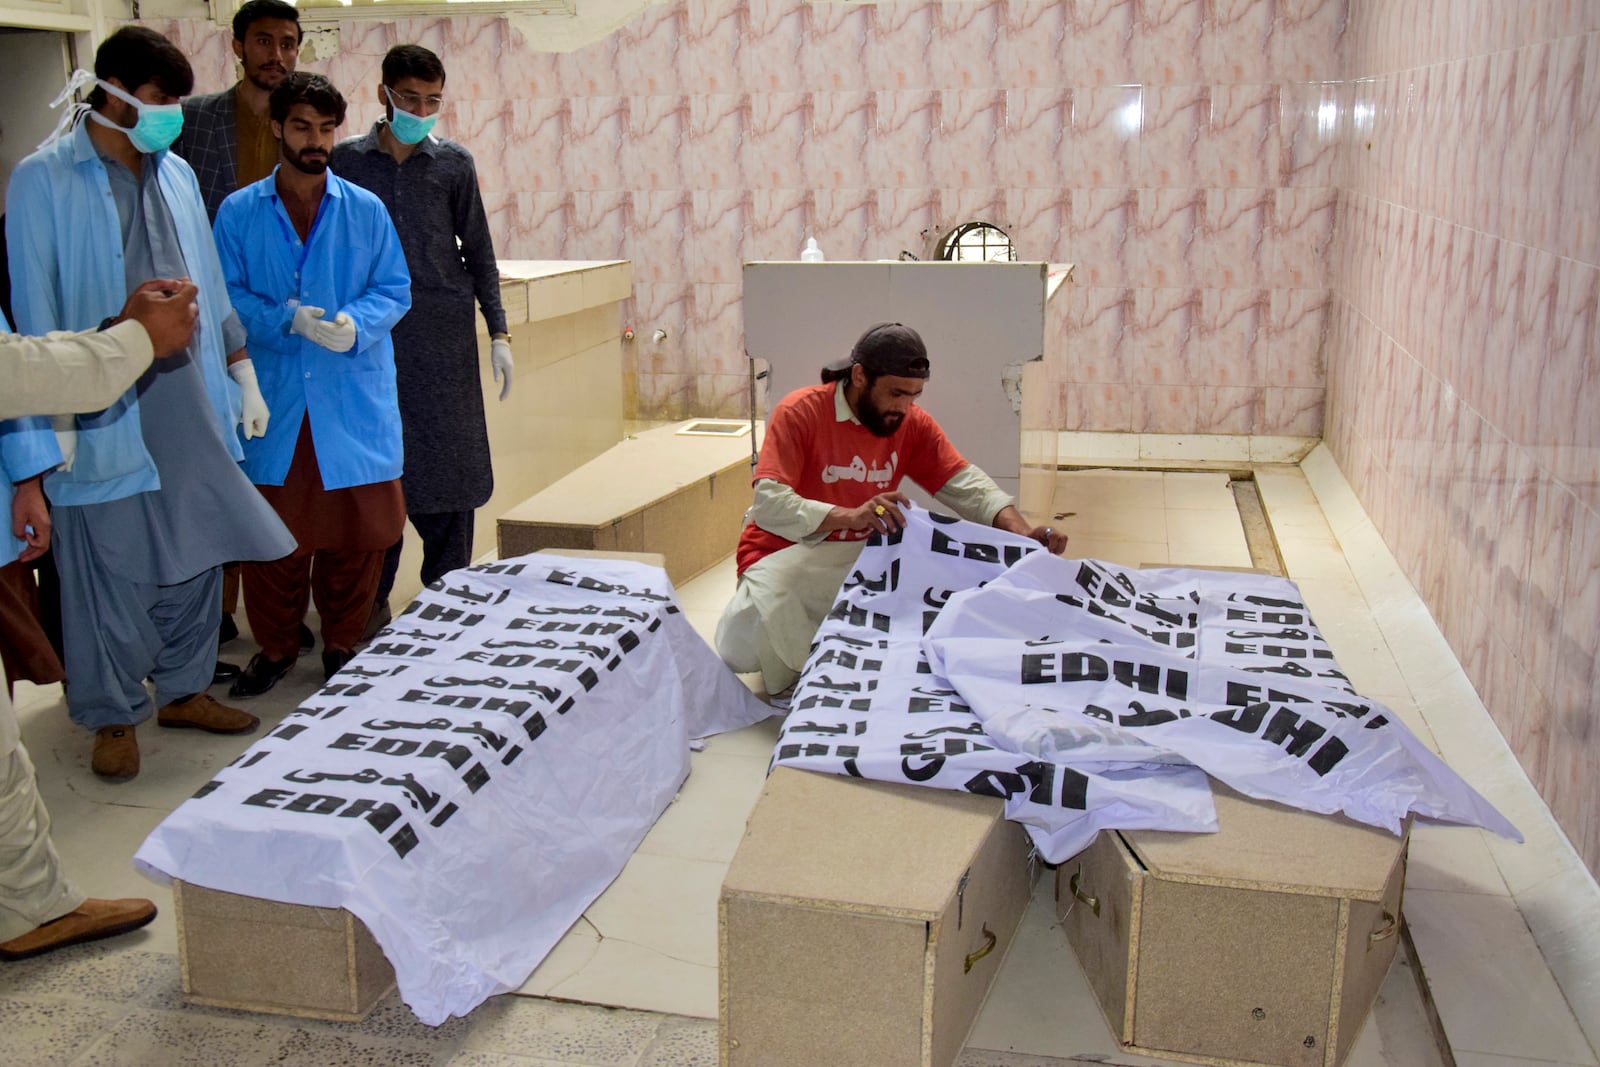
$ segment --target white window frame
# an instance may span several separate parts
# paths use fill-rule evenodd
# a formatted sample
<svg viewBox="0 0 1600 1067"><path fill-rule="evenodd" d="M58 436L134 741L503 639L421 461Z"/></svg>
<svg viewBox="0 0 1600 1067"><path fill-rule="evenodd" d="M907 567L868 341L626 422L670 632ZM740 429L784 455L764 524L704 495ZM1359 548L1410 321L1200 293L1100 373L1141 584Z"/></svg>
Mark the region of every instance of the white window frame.
<svg viewBox="0 0 1600 1067"><path fill-rule="evenodd" d="M299 8L301 25L313 25L363 19L387 19L468 15L543 15L576 17L576 0L393 0L373 2ZM208 0L214 21L223 26L231 26L232 17L245 0Z"/></svg>

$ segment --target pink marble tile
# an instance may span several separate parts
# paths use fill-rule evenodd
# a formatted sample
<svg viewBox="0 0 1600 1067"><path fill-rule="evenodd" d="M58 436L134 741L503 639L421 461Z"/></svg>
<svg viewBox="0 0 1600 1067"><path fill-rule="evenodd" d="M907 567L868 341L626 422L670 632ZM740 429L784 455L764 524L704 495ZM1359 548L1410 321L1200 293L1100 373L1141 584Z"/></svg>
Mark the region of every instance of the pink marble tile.
<svg viewBox="0 0 1600 1067"><path fill-rule="evenodd" d="M1249 435L1256 432L1263 418L1263 389L1256 387L1234 387L1200 386L1196 388L1196 420L1195 432L1209 434Z"/></svg>
<svg viewBox="0 0 1600 1067"><path fill-rule="evenodd" d="M1135 432L1152 433L1184 434L1199 432L1199 387L1184 385L1142 385L1137 387L1134 403L1132 428Z"/></svg>
<svg viewBox="0 0 1600 1067"><path fill-rule="evenodd" d="M1008 231L1013 228L1008 223L1006 190L997 187L973 188L945 188L938 191L941 212L940 237L962 223L969 221L981 221L988 222Z"/></svg>
<svg viewBox="0 0 1600 1067"><path fill-rule="evenodd" d="M811 191L804 189L752 189L744 243L744 256L747 261L795 260L804 246L805 238L814 233L814 205Z"/></svg>
<svg viewBox="0 0 1600 1067"><path fill-rule="evenodd" d="M748 190L695 190L691 197L691 225L684 258L689 280L699 284L735 284L741 282L745 228L752 197Z"/></svg>
<svg viewBox="0 0 1600 1067"><path fill-rule="evenodd" d="M867 91L819 92L812 95L811 128L805 149L807 183L820 189L858 189L869 185L868 147L876 127L876 110L877 94Z"/></svg>
<svg viewBox="0 0 1600 1067"><path fill-rule="evenodd" d="M1214 285L1256 287L1267 283L1267 265L1272 262L1271 232L1273 213L1272 189L1209 189L1204 192L1203 217L1200 233L1202 246L1197 255L1199 277Z"/></svg>
<svg viewBox="0 0 1600 1067"><path fill-rule="evenodd" d="M1201 352L1203 310L1201 289L1194 288L1135 289L1134 316L1132 326L1133 353L1132 380L1145 385L1220 384L1205 378L1202 373Z"/></svg>
<svg viewBox="0 0 1600 1067"><path fill-rule="evenodd" d="M1152 188L1204 186L1211 183L1203 158L1210 150L1207 144L1212 88L1207 86L1186 85L1143 89L1143 119L1139 140L1139 165L1135 174L1135 185Z"/></svg>
<svg viewBox="0 0 1600 1067"><path fill-rule="evenodd" d="M732 151L740 161L739 167L752 189L765 190L802 187L807 184L808 166L807 153L812 123L813 95L808 93L755 93L748 98L746 111L741 112L727 103L721 103L707 118L715 123L718 132L713 136L721 151ZM711 100L722 102L731 98L718 97Z"/></svg>
<svg viewBox="0 0 1600 1067"><path fill-rule="evenodd" d="M697 284L694 288L692 328L698 357L692 367L697 374L747 375L747 364L743 328L742 285L737 283L716 284Z"/></svg>
<svg viewBox="0 0 1600 1067"><path fill-rule="evenodd" d="M1499 176L1496 183L1499 194L1499 233L1511 240L1526 243L1534 241L1536 227L1530 224L1530 210L1534 210L1534 201L1528 195L1533 179L1532 164L1543 130L1540 125L1542 99L1550 73L1553 50L1546 44L1522 49L1513 54L1512 67L1513 86L1506 119L1510 128L1505 130L1504 151L1499 160ZM1570 131L1562 130L1561 137L1568 137ZM1542 228L1542 214L1537 225Z"/></svg>
<svg viewBox="0 0 1600 1067"><path fill-rule="evenodd" d="M1559 644L1553 638L1560 630L1567 591L1565 585L1575 517L1581 505L1567 488L1540 472L1537 483L1531 547L1526 576L1527 592L1521 624L1523 661L1535 687L1548 698L1554 697Z"/></svg>
<svg viewBox="0 0 1600 1067"><path fill-rule="evenodd" d="M1325 80L1341 76L1345 70L1347 4L1341 0L1277 0L1275 5L1276 21L1273 46L1274 70L1277 77L1291 81ZM1353 65L1350 70L1360 73Z"/></svg>
<svg viewBox="0 0 1600 1067"><path fill-rule="evenodd" d="M1230 187L1260 187L1278 185L1280 160L1278 88L1272 85L1212 86L1210 93L1210 116L1199 161L1202 184Z"/></svg>
<svg viewBox="0 0 1600 1067"><path fill-rule="evenodd" d="M641 375L687 374L692 372L685 358L684 343L686 332L694 317L694 285L675 283L645 283L635 285L636 316L635 323L636 335L635 350ZM658 344L652 339L656 329L667 330L667 338ZM645 385L641 376L641 399Z"/></svg>
<svg viewBox="0 0 1600 1067"><path fill-rule="evenodd" d="M1065 88L1020 88L1005 91L1005 131L1000 145L998 175L1004 184L1015 187L1059 187L1066 184L1071 152L1067 138L1072 127L1073 109L1073 91Z"/></svg>
<svg viewBox="0 0 1600 1067"><path fill-rule="evenodd" d="M870 246L874 234L878 232L876 190L859 188L815 189L813 195L814 210L813 233L830 260L843 261L877 258L879 249Z"/></svg>
<svg viewBox="0 0 1600 1067"><path fill-rule="evenodd" d="M1139 387L1123 384L1111 384L1061 383L1060 388L1060 402L1063 412L1063 429L1077 431L1104 432L1131 432L1133 428L1133 409Z"/></svg>
<svg viewBox="0 0 1600 1067"><path fill-rule="evenodd" d="M572 231L573 193L565 191L530 192L514 193L511 215L504 229L494 230L497 255L502 259L558 259L566 257L566 239Z"/></svg>
<svg viewBox="0 0 1600 1067"><path fill-rule="evenodd" d="M622 180L629 189L638 190L683 188L687 182L685 147L690 126L690 98L686 96L649 96L631 98L628 104L629 138L622 155Z"/></svg>
<svg viewBox="0 0 1600 1067"><path fill-rule="evenodd" d="M688 244L693 234L693 194L687 190L657 190L653 191L636 191L631 194L631 255L636 288L648 284L686 283L693 280L684 277Z"/></svg>
<svg viewBox="0 0 1600 1067"><path fill-rule="evenodd" d="M1270 386L1262 389L1263 399L1261 421L1257 432L1265 435L1318 436L1322 431L1324 390L1316 388L1295 388Z"/></svg>
<svg viewBox="0 0 1600 1067"><path fill-rule="evenodd" d="M1489 293L1489 302L1482 310L1487 321L1483 365L1486 387L1484 412L1502 433L1514 440L1510 399L1511 379L1520 372L1521 305L1528 287L1530 251L1526 246L1508 241L1500 241L1495 286Z"/></svg>
<svg viewBox="0 0 1600 1067"><path fill-rule="evenodd" d="M796 4L788 0L748 0L744 42L740 50L742 84L752 92L794 92L808 89L805 64L808 38L808 12L810 5Z"/></svg>
<svg viewBox="0 0 1600 1067"><path fill-rule="evenodd" d="M569 52L560 53L555 60L560 95L577 98L582 97L618 95L616 73L619 61L618 53L622 45L621 36L614 34ZM644 88L644 92L668 93L677 91L676 77L661 82L654 88Z"/></svg>
<svg viewBox="0 0 1600 1067"><path fill-rule="evenodd" d="M682 0L647 5L633 18L604 40L610 46L591 63L579 64L580 77L572 80L563 69L563 91L570 95L595 95L612 92L637 96L672 95L690 90L681 79L682 51L686 46L688 7ZM597 47L591 44L572 54L581 55Z"/></svg>
<svg viewBox="0 0 1600 1067"><path fill-rule="evenodd" d="M502 154L487 151L476 153L486 187L493 182L490 176L497 164L501 174L518 188L532 192L565 190L571 188L566 180L566 155L570 142L571 112L568 100L564 97L512 100L511 105L511 129Z"/></svg>
<svg viewBox="0 0 1600 1067"><path fill-rule="evenodd" d="M1123 188L1075 188L1071 203L1071 225L1066 237L1063 259L1076 264L1075 277L1082 286L1117 287L1131 284L1134 279L1134 239L1138 209L1138 190ZM1143 270L1143 259L1139 257L1137 267Z"/></svg>
<svg viewBox="0 0 1600 1067"><path fill-rule="evenodd" d="M898 250L909 251L920 259L931 258L934 246L940 236L941 205L939 191L931 188L889 188L878 190L876 214L877 236L885 255L898 254Z"/></svg>
<svg viewBox="0 0 1600 1067"><path fill-rule="evenodd" d="M1528 167L1529 183L1525 188L1525 233L1530 244L1566 255L1561 233L1567 223L1561 208L1562 189L1570 161L1583 158L1576 152L1576 145L1596 140L1580 133L1579 109L1584 75L1584 38L1575 36L1550 43L1545 82L1541 89L1536 132ZM1581 121L1585 128L1592 115Z"/></svg>
<svg viewBox="0 0 1600 1067"><path fill-rule="evenodd" d="M1068 53L1068 26L1072 5L1054 0L1007 0L1003 10L1005 21L1000 37L997 63L1007 86L1027 89L1067 87L1071 84L1065 59Z"/></svg>
<svg viewBox="0 0 1600 1067"><path fill-rule="evenodd" d="M871 8L873 17L868 58L868 87L880 90L902 90L943 88L944 73L936 68L933 61L934 39L939 27L941 4L932 0L909 0L909 2L875 5Z"/></svg>
<svg viewBox="0 0 1600 1067"><path fill-rule="evenodd" d="M1339 84L1330 82L1285 85L1279 87L1279 109L1280 127L1278 143L1279 155L1278 174L1284 185L1299 187L1332 187L1335 183L1339 138Z"/></svg>
<svg viewBox="0 0 1600 1067"><path fill-rule="evenodd" d="M633 222L633 195L623 190L604 190L596 191L574 190L572 205L572 232L564 243L565 258L584 259L617 259L630 258L630 244L636 231Z"/></svg>
<svg viewBox="0 0 1600 1067"><path fill-rule="evenodd" d="M1331 248L1336 218L1337 194L1332 188L1289 188L1276 190L1272 226L1272 266L1267 279L1279 287L1321 289L1326 287L1331 276Z"/></svg>
<svg viewBox="0 0 1600 1067"><path fill-rule="evenodd" d="M1594 414L1600 401L1600 269L1565 259L1559 266L1556 306L1551 323L1550 343L1543 369L1539 402L1540 445L1553 470L1590 510L1600 510L1600 429Z"/></svg>
<svg viewBox="0 0 1600 1067"><path fill-rule="evenodd" d="M938 139L941 119L942 94L932 90L884 91L875 94L875 130L867 146L868 170L872 183L893 189L930 187L944 177L935 167L935 146Z"/></svg>
<svg viewBox="0 0 1600 1067"><path fill-rule="evenodd" d="M748 372L736 374L697 374L695 383L698 405L697 416L715 418L748 418L750 405Z"/></svg>
<svg viewBox="0 0 1600 1067"><path fill-rule="evenodd" d="M1270 384L1297 384L1268 376L1271 328L1271 292L1260 289L1207 289L1202 291L1199 358L1194 379L1197 384L1235 389Z"/></svg>
<svg viewBox="0 0 1600 1067"><path fill-rule="evenodd" d="M745 62L742 53L742 42L747 33L748 11L747 0L692 0L686 4L678 51L679 79L682 91L692 93L720 93L741 91L750 88L743 76Z"/></svg>
<svg viewBox="0 0 1600 1067"><path fill-rule="evenodd" d="M1135 382L1134 368L1138 355L1135 337L1136 289L1081 287L1069 292L1070 326L1066 346L1065 380L1093 384Z"/></svg>
<svg viewBox="0 0 1600 1067"><path fill-rule="evenodd" d="M1551 703L1559 708L1588 707L1594 698L1597 660L1600 656L1600 514L1580 505L1573 512L1572 533L1561 583L1565 591L1558 627L1551 635L1556 661Z"/></svg>
<svg viewBox="0 0 1600 1067"><path fill-rule="evenodd" d="M931 70L943 87L962 90L1003 88L1010 82L1011 72L1007 70L1003 81L999 64L1001 38L1007 27L1006 0L969 0L969 2L941 4L931 43L930 60Z"/></svg>
<svg viewBox="0 0 1600 1067"><path fill-rule="evenodd" d="M1005 193L1006 214L1013 226L1011 235L1016 247L1019 260L1038 260L1048 262L1070 262L1072 206L1073 191L1063 188L1010 188Z"/></svg>
<svg viewBox="0 0 1600 1067"><path fill-rule="evenodd" d="M1258 84L1277 80L1276 63L1278 25L1275 16L1275 4L1243 0L1209 0L1201 55L1203 78L1213 84Z"/></svg>
<svg viewBox="0 0 1600 1067"><path fill-rule="evenodd" d="M1075 188L1123 189L1135 185L1135 175L1143 166L1140 149L1141 131L1144 121L1144 90L1135 86L1074 88L1073 93L1073 113L1067 165L1067 183Z"/></svg>
<svg viewBox="0 0 1600 1067"><path fill-rule="evenodd" d="M1523 769L1535 783L1543 783L1546 776L1552 724L1548 703L1532 686L1511 648L1496 636L1491 638L1491 655L1487 682L1488 696L1485 703Z"/></svg>
<svg viewBox="0 0 1600 1067"><path fill-rule="evenodd" d="M1135 6L1132 57L1136 80L1146 85L1177 85L1198 83L1206 78L1208 67L1204 58L1210 47L1206 37L1206 7L1215 0L1138 0Z"/></svg>
<svg viewBox="0 0 1600 1067"><path fill-rule="evenodd" d="M1128 270L1133 283L1143 287L1168 287L1204 284L1246 284L1237 271L1226 280L1211 272L1216 248L1205 230L1206 191L1194 189L1140 189L1137 193L1137 211L1134 221L1134 243L1129 255Z"/></svg>
<svg viewBox="0 0 1600 1067"><path fill-rule="evenodd" d="M896 87L891 85L876 85L874 78L874 7L839 3L803 5L807 26L803 52L804 83L794 88L821 91L839 91Z"/></svg>
<svg viewBox="0 0 1600 1067"><path fill-rule="evenodd" d="M1600 221L1592 210L1594 190L1600 179L1600 139L1575 134L1593 115L1600 114L1600 33L1591 32L1584 36L1583 75L1574 110L1573 137L1568 157L1561 176L1559 243L1552 249L1563 255L1594 266L1600 266Z"/></svg>
<svg viewBox="0 0 1600 1067"><path fill-rule="evenodd" d="M1520 134L1510 127L1516 113L1516 52L1496 52L1490 57L1488 93L1478 134L1478 146L1481 154L1476 162L1473 213L1467 223L1488 232L1500 233L1503 213L1508 206L1499 185L1502 160Z"/></svg>
<svg viewBox="0 0 1600 1067"><path fill-rule="evenodd" d="M1514 441L1531 447L1564 443L1553 435L1554 428L1544 425L1539 417L1543 375L1549 372L1551 340L1559 294L1561 260L1545 252L1529 249L1517 312L1515 333L1507 380L1505 433Z"/></svg>
<svg viewBox="0 0 1600 1067"><path fill-rule="evenodd" d="M620 190L624 188L622 154L629 135L629 100L624 97L576 97L570 101L568 139L562 155L563 177L570 187L576 190Z"/></svg>
<svg viewBox="0 0 1600 1067"><path fill-rule="evenodd" d="M750 127L750 97L743 93L696 93L688 99L688 127L683 135L683 175L699 189L745 189L756 185L746 181L746 153L744 139ZM782 176L782 167L766 172L765 178L771 181ZM794 182L800 182L800 166L794 165Z"/></svg>
<svg viewBox="0 0 1600 1067"><path fill-rule="evenodd" d="M515 99L560 96L561 86L557 53L537 50L510 20L499 18L500 38L492 53L495 58L495 66L503 80L500 92ZM373 57L382 60L380 51ZM514 91L506 90L506 86L514 87Z"/></svg>
<svg viewBox="0 0 1600 1067"><path fill-rule="evenodd" d="M1135 83L1139 78L1134 56L1135 22L1138 7L1137 0L1080 0L1072 6L1067 32L1070 46L1081 67L1076 85L1102 86Z"/></svg>
<svg viewBox="0 0 1600 1067"><path fill-rule="evenodd" d="M1001 140L1006 128L1006 93L1002 90L951 90L940 93L940 131L933 145L933 172L942 187L985 188L1001 184L1000 152L1002 147Z"/></svg>

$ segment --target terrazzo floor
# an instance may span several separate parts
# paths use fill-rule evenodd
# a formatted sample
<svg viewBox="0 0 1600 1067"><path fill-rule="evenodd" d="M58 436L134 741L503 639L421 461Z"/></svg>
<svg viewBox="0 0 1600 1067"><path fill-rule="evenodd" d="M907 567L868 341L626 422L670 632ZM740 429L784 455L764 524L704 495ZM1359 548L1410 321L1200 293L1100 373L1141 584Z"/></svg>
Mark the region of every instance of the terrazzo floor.
<svg viewBox="0 0 1600 1067"><path fill-rule="evenodd" d="M251 741L146 729L140 732L145 772L129 784L109 785L88 771L89 736L68 723L58 686L17 691L23 727L67 869L94 896L152 896L164 909L154 924L135 934L0 968L0 1064L410 1064L657 1067L716 1064L716 892L763 778L778 720L715 738L692 757L692 776L624 871L522 987L438 1028L424 1027L393 995L360 1024L325 1023L186 1005L180 991L170 893L133 872L129 859L150 828ZM1512 760L1430 620L1322 449L1299 464L1252 464L1278 547L1345 669L1363 691L1382 699L1528 833L1529 845L1509 845L1472 830L1419 827L1414 836L1405 912L1419 957L1397 962L1347 1062L1354 1067L1443 1067L1438 1030L1462 1067L1594 1067L1592 1040L1600 1031L1600 895ZM1110 454L1105 469L1061 473L1049 503L1033 502L1070 531L1069 553L1128 563L1249 566L1249 554L1223 471L1132 470L1144 457ZM1119 1050L1054 919L1045 879L960 1061L961 1067L1043 1067L1061 1063L1160 1064ZM732 562L727 560L678 590L687 617L706 636L734 586ZM272 725L321 684L314 653L251 709ZM1093 465L1105 450L1086 439L1071 462ZM1424 969L1439 1021L1432 1023L1416 978ZM241 663L249 651L247 637L224 651Z"/></svg>

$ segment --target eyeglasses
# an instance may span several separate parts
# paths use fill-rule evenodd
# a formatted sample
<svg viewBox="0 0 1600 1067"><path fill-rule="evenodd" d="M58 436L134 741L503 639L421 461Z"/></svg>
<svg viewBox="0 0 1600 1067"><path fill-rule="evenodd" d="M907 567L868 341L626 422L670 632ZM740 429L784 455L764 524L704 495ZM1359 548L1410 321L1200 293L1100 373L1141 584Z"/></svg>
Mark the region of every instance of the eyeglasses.
<svg viewBox="0 0 1600 1067"><path fill-rule="evenodd" d="M385 87L392 103L406 111L417 114L424 105L431 111L437 111L444 102L444 97L439 94L424 96L408 91L396 92Z"/></svg>

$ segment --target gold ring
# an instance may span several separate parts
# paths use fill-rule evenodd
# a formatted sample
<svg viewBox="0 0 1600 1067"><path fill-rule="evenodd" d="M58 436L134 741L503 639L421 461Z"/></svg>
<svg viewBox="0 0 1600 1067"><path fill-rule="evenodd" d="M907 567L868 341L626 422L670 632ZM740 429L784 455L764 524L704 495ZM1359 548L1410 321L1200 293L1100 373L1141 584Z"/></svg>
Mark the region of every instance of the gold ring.
<svg viewBox="0 0 1600 1067"><path fill-rule="evenodd" d="M886 511L886 509L881 503L875 507L875 514L880 517L884 515Z"/></svg>

